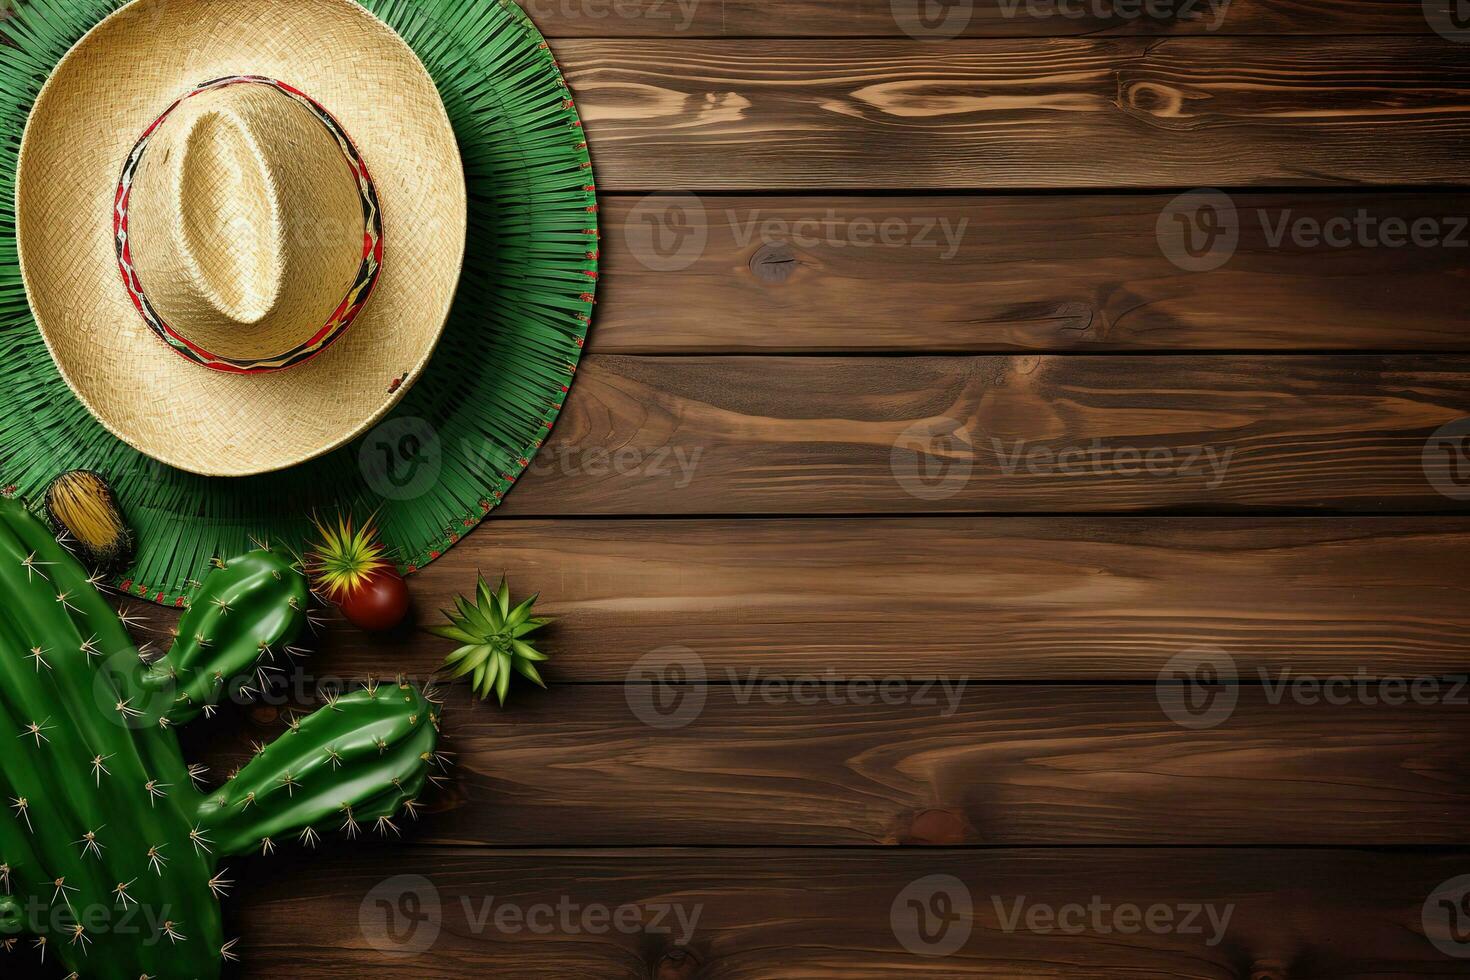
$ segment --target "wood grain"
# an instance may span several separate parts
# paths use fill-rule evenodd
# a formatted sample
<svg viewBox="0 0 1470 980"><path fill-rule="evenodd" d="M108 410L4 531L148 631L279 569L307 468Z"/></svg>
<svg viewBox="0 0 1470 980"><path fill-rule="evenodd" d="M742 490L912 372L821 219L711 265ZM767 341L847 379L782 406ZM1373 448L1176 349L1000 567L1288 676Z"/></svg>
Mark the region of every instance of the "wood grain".
<svg viewBox="0 0 1470 980"><path fill-rule="evenodd" d="M687 40L561 40L555 46L581 108L603 191L1039 188L1465 183L1470 172L1470 65L1461 46L1436 38L1340 38L1318 40L1278 39L1267 45L1235 38L915 42L848 40L738 42Z"/></svg>
<svg viewBox="0 0 1470 980"><path fill-rule="evenodd" d="M1232 255L1227 239L1217 243L1225 265L1207 272L1185 271L1160 248L1159 222L1194 214L1199 199L1171 195L751 198L716 195L603 195L602 208L605 265L591 350L621 354L897 351L964 352L1028 351L1311 350L1467 350L1470 291L1465 288L1470 246L1470 197L1460 194L1234 194L1240 237ZM1347 248L1313 244L1312 228L1357 219L1361 213L1377 228L1428 221L1442 232L1440 247L1373 247L1353 236ZM1305 234L1297 242L1276 236L1283 222Z"/></svg>
<svg viewBox="0 0 1470 980"><path fill-rule="evenodd" d="M1202 687L1201 728L1185 727L1164 711L1181 708L1177 687L1162 697L1152 684L1118 686L970 685L958 671L939 684L904 684L883 673L842 683L818 670L704 669L708 684L660 683L658 677L699 677L694 660L666 650L681 667L677 674L651 662L639 666L628 685L576 685L517 692L509 710L473 706L464 687L448 689L444 744L456 759L449 788L424 796L431 813L420 839L455 846L1024 844L1029 845L1144 844L1465 844L1470 811L1470 686L1461 678L1409 695L1407 686L1359 685L1351 676L1325 694L1313 684L1280 690L1255 683L1235 688L1233 709L1224 685ZM266 741L280 730L285 703L252 709L254 725L199 723L191 756L224 771L248 758L250 736Z"/></svg>
<svg viewBox="0 0 1470 980"><path fill-rule="evenodd" d="M958 0L938 5L930 21L935 36L994 37L1047 36L1261 34L1316 35L1365 34L1426 34L1431 31L1417 0L1341 0L1332 4L1305 0L1200 0L1156 5L1161 15L1146 16L1144 5L1104 0L1031 0ZM839 7L830 0L782 0L775 10L767 0L525 0L521 3L548 37L658 37L667 38L910 37L905 28L924 38L926 21L916 19L918 0L844 0Z"/></svg>
<svg viewBox="0 0 1470 980"><path fill-rule="evenodd" d="M1421 466L1426 440L1440 427L1470 414L1469 360L1456 356L1025 357L589 357L549 443L501 510L506 515L909 513L924 512L1119 512L1168 509L1228 513L1260 508L1298 508L1315 512L1450 511L1464 505L1435 491L1427 476L1453 474L1449 455L1431 454L1428 471Z"/></svg>
<svg viewBox="0 0 1470 980"><path fill-rule="evenodd" d="M1467 975L1470 963L1441 954L1426 938L1419 910L1441 881L1465 871L1464 855L1316 850L985 850L855 854L850 851L697 850L674 853L632 851L484 853L394 849L389 868L375 848L316 862L316 873L246 876L242 932L253 975L325 980L356 974L446 977L733 980L959 977L1234 980L1238 978L1329 977L1344 980ZM1218 931L1119 934L1113 913L1087 918L1075 934L1005 929L1023 895L1023 907L1081 905L1214 906L1218 920L1231 908L1223 939L1212 946ZM402 898L401 885L373 893L385 878L404 870L430 879L442 929L428 951L390 962L364 936L384 942L386 915L376 898ZM911 929L915 921L907 899L934 899L933 885L904 890L931 874L952 876L945 893L970 902L970 932L951 934L964 944L947 958L918 957L899 944L890 909L898 903ZM639 910L633 934L597 926L596 912L581 925L589 907L611 910L627 905ZM554 925L541 933L493 917L506 906ZM676 907L695 928L682 954ZM1183 925L1183 910L1168 914Z"/></svg>
<svg viewBox="0 0 1470 980"><path fill-rule="evenodd" d="M975 680L1152 680L1170 658L1193 647L1218 646L1244 671L1422 675L1470 669L1470 521L1463 519L1068 518L915 518L893 519L493 521L410 581L419 623L431 623L483 573L508 575L517 593L540 592L539 608L559 621L540 644L553 658L547 676L560 682L621 681L638 658L661 647L684 646L697 653L711 671L760 669L929 679L961 673ZM417 632L377 638L335 620L317 644L312 669L350 676L401 671L427 676L447 652L447 644ZM152 626L163 631L175 618L174 612L148 606Z"/></svg>

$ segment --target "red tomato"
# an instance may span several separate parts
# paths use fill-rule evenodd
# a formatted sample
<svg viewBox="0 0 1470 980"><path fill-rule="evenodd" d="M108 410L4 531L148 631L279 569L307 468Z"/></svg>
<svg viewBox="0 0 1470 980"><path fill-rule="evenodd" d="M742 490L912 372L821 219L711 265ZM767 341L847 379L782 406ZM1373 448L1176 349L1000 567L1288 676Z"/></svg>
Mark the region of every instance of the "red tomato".
<svg viewBox="0 0 1470 980"><path fill-rule="evenodd" d="M363 586L351 593L338 604L343 614L355 626L370 632L386 632L399 626L406 619L409 609L409 593L404 579L394 570L384 569L372 576Z"/></svg>

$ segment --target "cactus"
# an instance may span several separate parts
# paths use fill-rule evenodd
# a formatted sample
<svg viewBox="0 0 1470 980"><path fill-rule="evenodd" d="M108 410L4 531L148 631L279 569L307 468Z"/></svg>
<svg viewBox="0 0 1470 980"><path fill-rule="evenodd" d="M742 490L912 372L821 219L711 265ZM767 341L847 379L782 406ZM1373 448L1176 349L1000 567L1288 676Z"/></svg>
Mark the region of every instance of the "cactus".
<svg viewBox="0 0 1470 980"><path fill-rule="evenodd" d="M404 683L376 685L338 698L292 727L223 785L206 791L195 787L202 770L185 764L171 728L211 709L235 676L256 673L285 655L306 621L306 582L285 558L262 550L220 565L180 624L178 640L168 654L150 664L138 653L121 622L80 565L21 504L0 499L0 796L0 946L15 947L23 931L49 961L86 978L212 978L238 951L223 935L219 904L230 884L218 862L234 854L273 850L292 834L311 845L326 831L396 833L395 815L415 815L416 799L440 758L436 753L438 709L423 692Z"/></svg>

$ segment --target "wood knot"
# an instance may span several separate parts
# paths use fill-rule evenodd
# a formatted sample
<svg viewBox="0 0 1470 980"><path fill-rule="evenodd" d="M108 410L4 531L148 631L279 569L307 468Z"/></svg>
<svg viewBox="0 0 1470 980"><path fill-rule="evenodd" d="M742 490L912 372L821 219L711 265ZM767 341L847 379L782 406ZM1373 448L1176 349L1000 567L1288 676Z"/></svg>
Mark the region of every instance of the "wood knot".
<svg viewBox="0 0 1470 980"><path fill-rule="evenodd" d="M683 948L676 947L665 952L654 967L653 980L692 980L700 972L700 963L693 953Z"/></svg>
<svg viewBox="0 0 1470 980"><path fill-rule="evenodd" d="M1120 74L1118 81L1117 104L1122 111L1156 128L1175 130L1188 130L1199 122L1198 115L1191 103L1208 100L1209 96L1177 85L1151 78L1125 78Z"/></svg>
<svg viewBox="0 0 1470 980"><path fill-rule="evenodd" d="M750 258L749 265L756 278L763 282L774 284L784 283L793 275L798 266L797 258L791 247L784 242L764 243Z"/></svg>
<svg viewBox="0 0 1470 980"><path fill-rule="evenodd" d="M969 822L961 812L951 809L931 808L911 813L906 821L900 820L894 836L896 843L908 845L954 845L972 842L975 836Z"/></svg>
<svg viewBox="0 0 1470 980"><path fill-rule="evenodd" d="M261 727L269 727L275 724L280 716L280 711L274 706L262 704L256 704L249 709L249 718L252 723Z"/></svg>
<svg viewBox="0 0 1470 980"><path fill-rule="evenodd" d="M1281 961L1274 959L1261 959L1252 964L1248 974L1249 980L1286 980L1288 974L1285 966Z"/></svg>

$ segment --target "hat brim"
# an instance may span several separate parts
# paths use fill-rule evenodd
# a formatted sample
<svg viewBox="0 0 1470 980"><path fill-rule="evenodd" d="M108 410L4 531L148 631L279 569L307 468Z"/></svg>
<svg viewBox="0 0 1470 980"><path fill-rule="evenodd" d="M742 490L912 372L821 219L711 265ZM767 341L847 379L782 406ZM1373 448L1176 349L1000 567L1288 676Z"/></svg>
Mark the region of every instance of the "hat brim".
<svg viewBox="0 0 1470 980"><path fill-rule="evenodd" d="M72 469L96 470L108 479L138 542L135 563L112 582L132 596L170 605L186 605L211 557L236 555L259 541L304 552L315 538L310 516L376 515L383 542L405 571L421 568L447 552L511 493L557 420L574 379L594 313L598 283L598 206L592 163L576 105L546 41L512 0L361 0L362 5L397 31L417 53L438 85L462 151L470 205L464 276L439 347L419 382L382 423L348 446L288 470L244 478L206 478L161 465L105 431L69 389L48 353L23 294L15 261L13 196L0 197L0 470L0 493L38 502L55 476ZM0 36L14 45L0 61L0 189L13 171L20 133L49 68L116 6L116 0L70 0L67 4L19 4L17 21L0 20Z"/></svg>
<svg viewBox="0 0 1470 980"><path fill-rule="evenodd" d="M369 429L405 395L433 355L452 304L464 259L467 205L463 167L452 126L434 82L410 46L354 0L134 0L98 24L59 62L36 101L23 139L17 177L17 241L25 290L47 346L71 389L109 431L139 451L176 468L207 476L240 476L278 471L328 453ZM378 186L385 228L382 272L372 299L343 338L318 356L281 373L251 376L212 372L177 356L156 338L136 311L118 274L111 219L119 172L138 136L173 101L202 82L230 75L262 75L287 81L324 105L352 135Z"/></svg>

